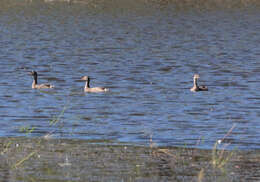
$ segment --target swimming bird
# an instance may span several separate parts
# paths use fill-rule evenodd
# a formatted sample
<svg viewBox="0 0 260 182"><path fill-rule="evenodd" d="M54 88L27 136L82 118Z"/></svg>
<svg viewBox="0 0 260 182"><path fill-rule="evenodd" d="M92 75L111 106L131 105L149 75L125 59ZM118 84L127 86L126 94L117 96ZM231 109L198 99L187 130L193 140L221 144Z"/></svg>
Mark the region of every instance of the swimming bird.
<svg viewBox="0 0 260 182"><path fill-rule="evenodd" d="M83 80L87 81L86 82L84 89L85 92L106 92L110 90L108 88L100 87L96 87L90 88L90 77L88 76L84 76L80 79Z"/></svg>
<svg viewBox="0 0 260 182"><path fill-rule="evenodd" d="M208 90L207 86L202 85L204 86L198 86L198 83L197 82L199 78L200 78L198 74L194 74L193 81L194 85L193 86L190 90L193 92L202 91L208 91Z"/></svg>
<svg viewBox="0 0 260 182"><path fill-rule="evenodd" d="M37 79L37 72L35 71L33 71L29 73L33 76L32 90L33 89L41 89L50 88L54 88L54 86L50 84L46 83L42 84L38 84Z"/></svg>

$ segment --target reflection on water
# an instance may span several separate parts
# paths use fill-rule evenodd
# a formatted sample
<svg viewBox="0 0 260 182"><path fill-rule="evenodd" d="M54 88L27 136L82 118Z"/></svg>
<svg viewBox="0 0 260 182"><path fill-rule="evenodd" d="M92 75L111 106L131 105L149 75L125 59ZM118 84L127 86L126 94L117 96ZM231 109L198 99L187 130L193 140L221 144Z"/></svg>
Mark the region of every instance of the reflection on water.
<svg viewBox="0 0 260 182"><path fill-rule="evenodd" d="M100 1L96 4L72 3L45 3L38 1L23 3L9 0L1 7L0 20L0 56L1 67L0 78L0 113L2 129L0 131L0 136L20 136L26 134L19 129L23 127L35 127L31 136L40 136L51 132L57 137L88 139L103 139L141 143L148 143L150 136L158 145L196 145L198 138L204 138L199 147L210 148L215 141L223 136L236 123L236 127L229 139L236 146L243 148L260 148L258 123L260 106L259 80L260 36L259 8L250 8L216 9L204 11L197 9L180 9L170 3L165 6L154 3L141 3L137 5L128 1L117 6ZM79 80L84 74L93 77L92 86L104 86L110 88L111 92L99 94L83 94L84 83ZM55 85L55 90L31 90L32 77L27 73L32 70L37 70L39 74L38 78L40 83L49 82ZM209 86L209 92L192 93L188 90L192 87L192 77L195 72L201 75L200 83ZM56 120L57 125L52 124ZM126 7L131 7L126 11Z"/></svg>

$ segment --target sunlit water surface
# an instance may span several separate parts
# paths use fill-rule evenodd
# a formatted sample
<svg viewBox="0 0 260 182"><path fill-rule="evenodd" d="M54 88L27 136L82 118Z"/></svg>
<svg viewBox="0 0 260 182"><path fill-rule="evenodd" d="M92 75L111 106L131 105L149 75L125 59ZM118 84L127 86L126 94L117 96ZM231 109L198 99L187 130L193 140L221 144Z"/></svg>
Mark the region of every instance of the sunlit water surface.
<svg viewBox="0 0 260 182"><path fill-rule="evenodd" d="M224 137L231 127L236 126L225 142L242 149L253 149L260 148L260 63L260 12L258 8L212 9L204 10L196 9L176 8L172 5L144 4L130 6L122 4L93 5L78 3L45 3L39 1L13 4L0 7L0 79L0 136L43 136L49 133L54 137L102 140L110 140L114 142L129 142L137 144L147 144L151 141L162 146L176 146L183 145L210 149L216 141ZM110 89L108 93L91 94L82 92L85 83L79 80L82 75L90 75L92 86L104 86ZM54 90L31 90L32 77L28 73L32 70L38 70L40 83L48 82L56 85ZM200 83L209 86L209 92L192 93L189 89L192 85L192 78L195 73L200 73Z"/></svg>

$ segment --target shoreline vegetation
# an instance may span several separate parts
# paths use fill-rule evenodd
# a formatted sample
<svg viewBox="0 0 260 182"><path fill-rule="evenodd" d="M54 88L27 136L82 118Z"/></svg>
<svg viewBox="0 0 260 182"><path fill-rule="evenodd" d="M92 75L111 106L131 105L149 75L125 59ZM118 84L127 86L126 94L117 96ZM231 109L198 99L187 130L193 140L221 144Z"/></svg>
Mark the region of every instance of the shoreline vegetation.
<svg viewBox="0 0 260 182"><path fill-rule="evenodd" d="M96 7L101 6L101 7L108 6L123 7L130 8L134 8L145 5L148 5L148 7L151 7L150 4L164 6L173 6L177 8L196 8L203 9L228 8L235 8L252 7L257 8L255 7L260 7L260 1L258 0L2 0L3 5L4 4L15 3L13 4L32 3L58 3L81 4L88 5L92 7Z"/></svg>
<svg viewBox="0 0 260 182"><path fill-rule="evenodd" d="M90 141L66 139L52 139L40 138L14 137L12 138L0 138L1 152L0 159L1 169L0 181L10 181L14 182L27 181L122 181L159 181L163 180L176 181L252 181L259 180L260 164L260 151L240 151L236 150L232 151L228 151L222 148L217 149L217 142L212 150L205 150L192 148L174 147L158 147L150 140L150 146L137 146L129 144L112 144L107 141L97 142L99 141Z"/></svg>
<svg viewBox="0 0 260 182"><path fill-rule="evenodd" d="M222 139L216 141L211 150L194 148L178 147L161 147L156 145L153 141L151 136L147 146L136 145L132 143L116 143L112 141L64 139L52 138L53 130L41 137L4 137L0 138L0 181L24 182L31 181L50 181L54 182L65 181L147 181L192 181L196 182L211 181L254 181L259 179L260 165L260 150L250 151L226 150L230 143L224 142L232 132L236 125L233 125ZM62 123L61 119L66 109L64 105L63 111L48 123L56 128L62 127ZM20 132L31 133L36 129L33 127L21 127ZM202 141L198 140L197 145Z"/></svg>

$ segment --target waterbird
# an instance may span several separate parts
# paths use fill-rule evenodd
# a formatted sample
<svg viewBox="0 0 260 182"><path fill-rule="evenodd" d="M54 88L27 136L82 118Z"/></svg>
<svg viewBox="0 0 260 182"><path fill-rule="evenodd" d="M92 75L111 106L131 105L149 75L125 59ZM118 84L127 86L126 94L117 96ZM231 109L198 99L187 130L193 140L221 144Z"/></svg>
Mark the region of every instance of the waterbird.
<svg viewBox="0 0 260 182"><path fill-rule="evenodd" d="M91 89L90 84L90 77L88 76L84 76L80 78L82 79L80 80L85 80L86 82L84 89L84 92L93 92L91 93L98 92L106 92L110 90L108 88L100 87L92 87Z"/></svg>
<svg viewBox="0 0 260 182"><path fill-rule="evenodd" d="M198 79L200 78L198 74L194 74L193 81L193 87L189 90L193 92L202 91L208 91L208 90L207 86L201 85L203 86L199 86L198 83Z"/></svg>
<svg viewBox="0 0 260 182"><path fill-rule="evenodd" d="M50 84L46 83L40 84L38 84L38 80L37 79L38 75L36 71L31 71L30 73L33 77L32 89L43 89L50 88L54 88L54 86Z"/></svg>

